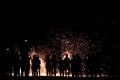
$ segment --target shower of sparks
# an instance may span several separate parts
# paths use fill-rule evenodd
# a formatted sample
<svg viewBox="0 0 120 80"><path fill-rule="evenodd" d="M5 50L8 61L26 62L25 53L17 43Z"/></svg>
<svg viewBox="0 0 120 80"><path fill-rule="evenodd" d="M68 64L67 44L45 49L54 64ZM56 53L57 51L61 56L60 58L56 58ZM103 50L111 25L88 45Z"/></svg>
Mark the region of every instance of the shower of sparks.
<svg viewBox="0 0 120 80"><path fill-rule="evenodd" d="M68 29L57 29L55 30L51 30L51 32L49 33L47 42L40 43L39 41L36 45L38 46L32 46L30 49L29 54L28 52L30 59L31 57L30 62L30 72L29 76L32 76L32 60L34 55L37 54L39 58L40 62L41 60L40 69L40 75L42 76L46 76L46 69L45 67L46 63L45 61L46 55L50 55L48 56L54 55L56 56L55 59L57 62L57 64L60 58L61 56L63 60L64 59L67 53L69 59L71 60L73 57L73 55L79 54L81 59L82 59L82 65L81 63L82 69L82 71L85 72L86 68L86 63L84 61L90 57L86 56L89 55L96 56L98 52L99 53L102 49L102 42L98 41L95 41L91 39L86 35L84 34L86 33L80 33L76 35L75 33ZM57 65L57 76L59 76L59 70ZM105 63L102 63L101 66L104 67L106 66ZM82 77L86 77L85 73L84 75L83 73ZM100 75L97 75L97 77L100 77ZM26 40L25 41L26 43Z"/></svg>
<svg viewBox="0 0 120 80"><path fill-rule="evenodd" d="M65 29L62 29L58 30L53 30L49 38L51 43L52 48L53 46L52 50L55 51L56 49L57 52L56 53L63 53L67 51L68 51L72 54L70 55L80 54L82 59L84 59L86 55L88 55L90 53L90 49L92 48L90 44L90 41L89 41L87 36L85 36L81 33L77 35L74 34L71 30L67 29L63 30ZM94 45L93 43L92 45ZM60 55L62 54L58 54Z"/></svg>
<svg viewBox="0 0 120 80"><path fill-rule="evenodd" d="M62 59L64 59L66 54L68 54L68 56L70 59L71 60L73 55L79 54L81 59L83 60L83 64L82 62L83 67L82 68L84 72L86 69L84 61L87 55L90 55L95 53L101 50L101 43L99 42L95 42L91 40L88 39L88 36L84 35L84 33L81 33L77 35L73 35L75 34L70 30L64 30L60 29L62 30L53 30L50 32L50 36L47 37L49 37L48 42L42 44L42 45L38 43L38 46L36 46L36 50L34 47L30 49L31 51L31 60L34 54L38 54L39 58L41 61L41 75L45 75L46 74L46 70L45 67L46 63L45 61L46 55L56 55L56 59L54 59L58 62L61 55ZM57 74L59 74L59 71L57 66ZM92 49L96 48L95 49L95 50ZM30 71L31 73L31 70Z"/></svg>

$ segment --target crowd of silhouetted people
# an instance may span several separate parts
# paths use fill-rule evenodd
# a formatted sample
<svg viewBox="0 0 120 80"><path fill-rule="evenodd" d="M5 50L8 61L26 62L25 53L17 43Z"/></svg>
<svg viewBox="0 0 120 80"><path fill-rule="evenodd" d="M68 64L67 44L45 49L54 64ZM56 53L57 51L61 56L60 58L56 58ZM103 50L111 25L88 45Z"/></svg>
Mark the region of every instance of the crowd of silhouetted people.
<svg viewBox="0 0 120 80"><path fill-rule="evenodd" d="M69 58L68 55L67 53L63 59L63 56L61 56L58 58L56 58L56 55L46 55L45 61L46 65L45 63L46 72L47 76L56 76L56 75L59 71L60 76L68 76L72 75L72 77L79 77L81 75L82 77L82 73L85 72L87 75L90 74L92 75L96 73L100 73L99 68L100 68L99 63L97 60L97 58L94 58L90 56L90 57L88 56L84 61L81 59L79 54L75 55L72 55L72 59ZM28 52L27 51L22 54L20 54L16 49L13 54L5 56L2 56L0 61L1 61L0 68L0 75L8 75L12 76L12 73L14 73L14 76L29 76L30 70L30 58L32 63L31 70L32 68L32 76L40 76L41 62L41 61L36 53L35 55L34 55L32 59L31 59L32 58L28 56ZM83 62L85 66L83 68Z"/></svg>

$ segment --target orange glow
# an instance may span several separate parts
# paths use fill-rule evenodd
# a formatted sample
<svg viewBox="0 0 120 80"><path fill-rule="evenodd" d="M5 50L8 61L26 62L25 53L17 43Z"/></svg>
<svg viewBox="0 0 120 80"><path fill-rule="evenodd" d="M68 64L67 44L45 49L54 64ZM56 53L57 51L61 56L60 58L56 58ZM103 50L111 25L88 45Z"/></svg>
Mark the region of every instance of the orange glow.
<svg viewBox="0 0 120 80"><path fill-rule="evenodd" d="M30 59L30 67L29 76L32 77L32 68L31 70L32 64L32 60L34 55L37 54L41 62L40 69L40 75L37 76L47 76L46 71L45 65L46 65L45 59L45 55L44 52L35 53L37 52L33 49L31 49L29 53L28 52L28 56L32 59ZM69 57L71 61L72 57L72 53L71 52L67 50L67 51L64 52L60 55L64 58L63 59L66 57L66 53L68 55L68 59ZM103 73L101 74L97 74L96 77L108 77L108 75ZM86 73L84 73L86 72L82 73L82 76L80 75L79 77L87 77ZM57 70L56 76L60 76L59 70L58 72ZM12 70L12 76L14 76L14 72ZM72 76L72 74L70 73L69 77L73 77ZM88 77L92 77L89 73ZM85 64L83 64L81 65L86 67ZM21 67L20 69L20 74L21 74ZM64 77L68 77L67 75ZM92 76L95 77L95 76L96 75ZM84 71L84 70L83 69L83 71ZM20 76L21 76L21 75L20 75Z"/></svg>
<svg viewBox="0 0 120 80"><path fill-rule="evenodd" d="M68 51L64 52L62 54L63 59L62 57L63 60L66 56L67 53L68 57L68 59L69 57L71 61L72 57L72 54Z"/></svg>

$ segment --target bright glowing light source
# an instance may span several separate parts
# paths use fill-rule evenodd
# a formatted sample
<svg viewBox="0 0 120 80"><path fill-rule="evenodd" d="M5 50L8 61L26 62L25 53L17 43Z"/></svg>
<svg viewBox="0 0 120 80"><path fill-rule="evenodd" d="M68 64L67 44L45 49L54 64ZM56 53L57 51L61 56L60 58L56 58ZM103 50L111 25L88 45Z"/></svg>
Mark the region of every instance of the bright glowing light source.
<svg viewBox="0 0 120 80"><path fill-rule="evenodd" d="M25 39L25 42L27 42L27 39Z"/></svg>
<svg viewBox="0 0 120 80"><path fill-rule="evenodd" d="M11 49L8 48L5 50L9 51Z"/></svg>

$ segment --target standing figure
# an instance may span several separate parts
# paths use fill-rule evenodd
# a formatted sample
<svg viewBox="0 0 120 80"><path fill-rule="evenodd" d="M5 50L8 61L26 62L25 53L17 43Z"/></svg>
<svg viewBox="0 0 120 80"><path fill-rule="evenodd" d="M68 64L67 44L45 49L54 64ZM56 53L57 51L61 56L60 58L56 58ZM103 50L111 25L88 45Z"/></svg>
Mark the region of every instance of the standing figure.
<svg viewBox="0 0 120 80"><path fill-rule="evenodd" d="M37 69L39 71L37 71L39 74L40 77L40 67L41 61L38 56L36 57Z"/></svg>
<svg viewBox="0 0 120 80"><path fill-rule="evenodd" d="M13 61L14 71L14 76L20 76L20 70L19 72L21 65L20 66L21 62L20 55L17 50L15 50L13 57L14 63Z"/></svg>
<svg viewBox="0 0 120 80"><path fill-rule="evenodd" d="M26 51L22 51L21 62L21 73L22 77L24 72L25 74L25 76L29 76L30 64L30 59L28 55L28 52Z"/></svg>
<svg viewBox="0 0 120 80"><path fill-rule="evenodd" d="M79 70L76 70L76 76L79 76L79 73L82 77L82 70L81 63L82 65L82 60L79 55L78 53L76 56L76 68Z"/></svg>
<svg viewBox="0 0 120 80"><path fill-rule="evenodd" d="M30 64L30 57L28 57L30 56L26 57L26 61L25 72L25 76L29 76Z"/></svg>
<svg viewBox="0 0 120 80"><path fill-rule="evenodd" d="M40 72L40 62L39 62L40 61L37 55L35 55L33 56L33 60L32 60L32 74L33 76L38 76L38 71L37 70L39 69L39 72ZM40 74L40 73L39 73Z"/></svg>
<svg viewBox="0 0 120 80"><path fill-rule="evenodd" d="M68 58L68 54L66 54L66 58L64 60L64 68L65 74L69 76L70 74L70 59Z"/></svg>
<svg viewBox="0 0 120 80"><path fill-rule="evenodd" d="M52 75L56 76L56 71L57 63L55 55L53 55L52 58Z"/></svg>
<svg viewBox="0 0 120 80"><path fill-rule="evenodd" d="M59 63L59 68L60 76L64 76L64 59L63 61L61 56L60 58Z"/></svg>
<svg viewBox="0 0 120 80"><path fill-rule="evenodd" d="M73 54L73 59L71 61L71 67L72 77L75 77L76 75L78 63L77 64L77 59L75 58L78 58L74 55Z"/></svg>
<svg viewBox="0 0 120 80"><path fill-rule="evenodd" d="M49 76L50 72L50 65L49 61L50 61L49 55L47 55L45 60L46 62L46 71L47 69L46 73L47 71L47 76Z"/></svg>

